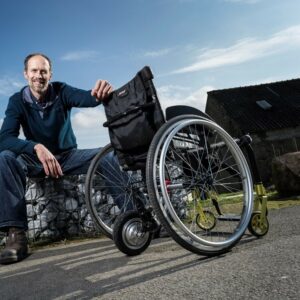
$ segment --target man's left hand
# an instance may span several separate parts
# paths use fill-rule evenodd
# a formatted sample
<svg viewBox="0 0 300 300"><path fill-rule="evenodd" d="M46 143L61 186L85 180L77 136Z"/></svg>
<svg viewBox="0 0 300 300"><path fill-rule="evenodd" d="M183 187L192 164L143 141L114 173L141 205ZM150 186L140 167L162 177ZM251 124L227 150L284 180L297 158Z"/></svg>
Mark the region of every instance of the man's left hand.
<svg viewBox="0 0 300 300"><path fill-rule="evenodd" d="M97 80L97 81L94 88L92 89L91 94L93 96L99 101L102 101L106 99L113 90L113 88L108 81L104 80Z"/></svg>

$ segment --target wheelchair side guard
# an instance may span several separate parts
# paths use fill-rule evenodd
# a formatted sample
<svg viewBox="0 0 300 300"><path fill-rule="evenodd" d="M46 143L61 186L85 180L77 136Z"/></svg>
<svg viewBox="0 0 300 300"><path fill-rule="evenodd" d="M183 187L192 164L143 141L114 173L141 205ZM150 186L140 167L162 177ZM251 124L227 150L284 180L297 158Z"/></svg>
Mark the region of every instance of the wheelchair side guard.
<svg viewBox="0 0 300 300"><path fill-rule="evenodd" d="M171 106L166 108L166 117L167 121L175 117L183 115L194 115L202 117L209 120L213 121L213 119L207 114L195 108L190 106L180 105L174 105L176 106Z"/></svg>

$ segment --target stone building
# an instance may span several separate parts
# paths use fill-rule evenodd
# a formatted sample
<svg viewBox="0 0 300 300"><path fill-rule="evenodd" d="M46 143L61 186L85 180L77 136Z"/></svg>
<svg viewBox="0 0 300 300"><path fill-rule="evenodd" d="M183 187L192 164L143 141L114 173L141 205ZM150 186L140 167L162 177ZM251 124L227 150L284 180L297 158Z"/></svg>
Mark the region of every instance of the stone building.
<svg viewBox="0 0 300 300"><path fill-rule="evenodd" d="M220 90L216 90L209 92L206 106L206 113L210 115L214 120L234 137L238 137L245 133L249 133L253 140L252 144L258 164L260 173L263 181L267 185L272 183L272 173L271 164L274 157L290 152L300 151L300 79L290 80L265 84Z"/></svg>

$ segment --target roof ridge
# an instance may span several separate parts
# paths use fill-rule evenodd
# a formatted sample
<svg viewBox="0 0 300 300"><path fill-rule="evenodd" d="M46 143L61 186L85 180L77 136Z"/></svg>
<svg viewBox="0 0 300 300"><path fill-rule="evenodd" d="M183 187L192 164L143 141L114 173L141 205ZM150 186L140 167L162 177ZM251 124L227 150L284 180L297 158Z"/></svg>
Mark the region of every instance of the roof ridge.
<svg viewBox="0 0 300 300"><path fill-rule="evenodd" d="M286 80L276 81L267 83L255 84L251 85L243 86L228 88L214 90L207 92L207 94L211 94L219 92L235 90L250 88L255 87L266 87L271 85L287 83L300 81L300 78L293 78L295 79L290 79Z"/></svg>

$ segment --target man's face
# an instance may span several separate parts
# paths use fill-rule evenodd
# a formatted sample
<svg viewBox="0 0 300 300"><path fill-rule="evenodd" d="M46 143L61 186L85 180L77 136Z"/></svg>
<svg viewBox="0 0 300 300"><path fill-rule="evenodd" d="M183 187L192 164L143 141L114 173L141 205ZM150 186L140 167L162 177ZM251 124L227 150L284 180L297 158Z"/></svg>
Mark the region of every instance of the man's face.
<svg viewBox="0 0 300 300"><path fill-rule="evenodd" d="M28 61L28 65L26 70L24 70L24 76L28 82L30 88L34 95L35 94L42 95L47 91L50 79L52 74L51 72L49 63L44 57L37 55L38 56L34 56Z"/></svg>

